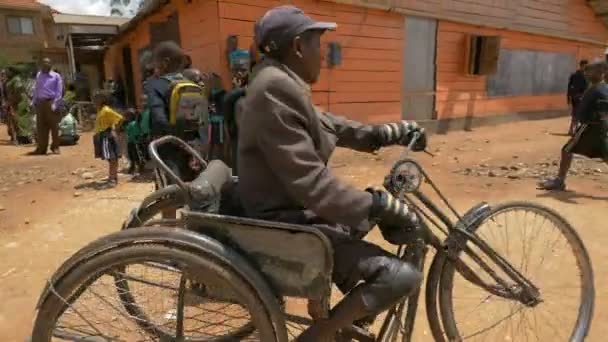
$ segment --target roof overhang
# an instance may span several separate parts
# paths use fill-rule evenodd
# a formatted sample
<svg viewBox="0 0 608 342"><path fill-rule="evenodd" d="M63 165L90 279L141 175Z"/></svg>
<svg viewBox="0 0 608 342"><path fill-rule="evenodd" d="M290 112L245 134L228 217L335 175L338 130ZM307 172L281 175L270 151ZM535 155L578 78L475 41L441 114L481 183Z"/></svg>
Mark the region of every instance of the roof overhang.
<svg viewBox="0 0 608 342"><path fill-rule="evenodd" d="M138 13L138 14L129 21L120 27L119 32L113 40L119 39L126 34L131 31L143 20L148 16L153 14L159 10L164 6L170 3L170 0L151 0L146 2L144 6Z"/></svg>
<svg viewBox="0 0 608 342"><path fill-rule="evenodd" d="M68 14L58 13L53 13L53 21L57 24L80 25L89 25L110 26L119 27L129 22L129 18L110 16L79 15Z"/></svg>
<svg viewBox="0 0 608 342"><path fill-rule="evenodd" d="M593 10L597 16L601 19L604 24L604 25L608 27L608 0L587 0L587 2Z"/></svg>

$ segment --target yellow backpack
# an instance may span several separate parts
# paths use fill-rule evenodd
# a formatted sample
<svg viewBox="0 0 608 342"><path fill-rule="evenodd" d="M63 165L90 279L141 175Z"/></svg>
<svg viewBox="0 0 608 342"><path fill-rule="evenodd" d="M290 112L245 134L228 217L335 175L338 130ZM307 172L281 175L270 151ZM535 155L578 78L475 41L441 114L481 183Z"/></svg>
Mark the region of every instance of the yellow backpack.
<svg viewBox="0 0 608 342"><path fill-rule="evenodd" d="M175 131L178 135L185 132L193 132L202 130L206 131L209 123L208 101L204 87L185 79L181 80L171 80L169 108L169 122L175 129Z"/></svg>

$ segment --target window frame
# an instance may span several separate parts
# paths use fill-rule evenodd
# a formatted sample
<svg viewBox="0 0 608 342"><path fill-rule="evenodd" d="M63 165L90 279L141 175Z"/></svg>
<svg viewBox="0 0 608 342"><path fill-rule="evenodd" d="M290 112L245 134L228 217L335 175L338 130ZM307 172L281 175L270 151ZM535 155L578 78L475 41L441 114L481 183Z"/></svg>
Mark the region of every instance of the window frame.
<svg viewBox="0 0 608 342"><path fill-rule="evenodd" d="M34 17L29 16L17 15L6 15L6 23L7 31L10 35L19 36L34 36L36 33ZM10 20L17 20L19 24L19 32L15 32L11 31ZM31 24L31 33L24 32L23 27L23 20L28 20Z"/></svg>

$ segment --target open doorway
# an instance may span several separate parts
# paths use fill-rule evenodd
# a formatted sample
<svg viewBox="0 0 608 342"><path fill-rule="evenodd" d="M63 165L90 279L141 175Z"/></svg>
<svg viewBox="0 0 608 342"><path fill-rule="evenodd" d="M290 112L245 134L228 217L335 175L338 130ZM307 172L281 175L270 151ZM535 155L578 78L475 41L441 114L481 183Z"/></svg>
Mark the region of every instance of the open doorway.
<svg viewBox="0 0 608 342"><path fill-rule="evenodd" d="M127 46L123 48L122 52L124 71L125 78L126 79L122 80L125 87L125 104L130 107L136 104L133 74L132 58L131 47Z"/></svg>

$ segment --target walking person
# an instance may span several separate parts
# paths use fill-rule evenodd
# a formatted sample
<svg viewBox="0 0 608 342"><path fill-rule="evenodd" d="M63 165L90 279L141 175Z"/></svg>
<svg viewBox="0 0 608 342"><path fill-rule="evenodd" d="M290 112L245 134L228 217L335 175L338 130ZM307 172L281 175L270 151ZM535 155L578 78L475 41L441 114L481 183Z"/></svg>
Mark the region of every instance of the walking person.
<svg viewBox="0 0 608 342"><path fill-rule="evenodd" d="M581 123L576 129L572 138L566 143L562 149L561 158L557 177L539 184L539 188L545 190L565 191L566 187L565 181L572 162L574 154L581 155L591 158L599 158L608 164L608 87L604 80L608 70L606 63L600 62L587 66L585 72L591 85L584 94L577 109L576 120Z"/></svg>
<svg viewBox="0 0 608 342"><path fill-rule="evenodd" d="M60 145L58 125L61 119L61 104L63 96L63 81L60 75L52 70L52 64L50 58L44 58L41 64L41 68L36 77L35 87L32 102L35 106L36 114L37 138L36 136L37 148L30 154L37 155L46 155L49 141L49 131L52 137L51 152L54 154L60 154L59 145Z"/></svg>
<svg viewBox="0 0 608 342"><path fill-rule="evenodd" d="M589 85L586 78L584 73L585 69L588 64L588 60L581 60L579 64L579 69L575 73L571 74L568 84L567 99L568 103L571 108L571 122L568 134L573 137L575 131L578 124L575 116L579 105L584 93L587 89Z"/></svg>

